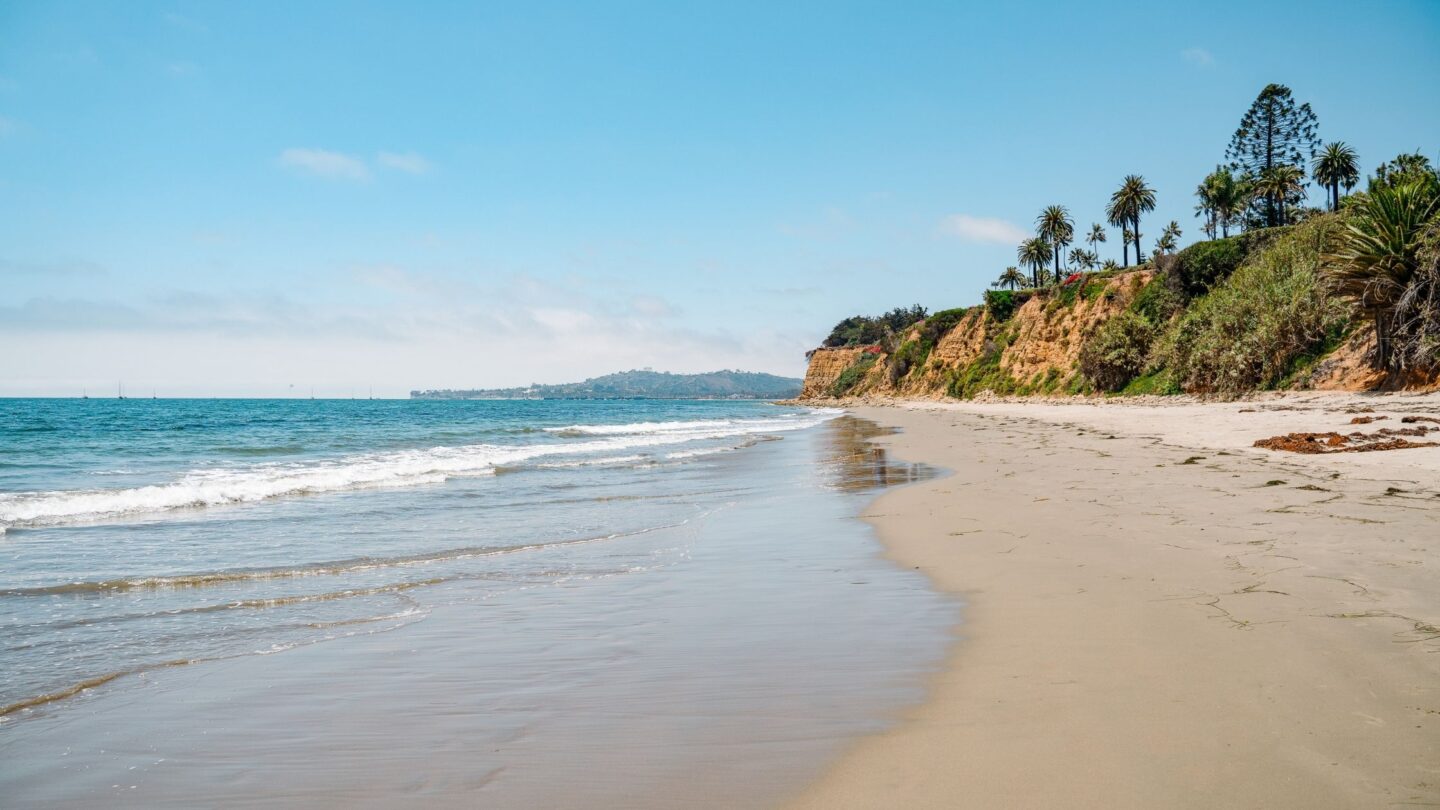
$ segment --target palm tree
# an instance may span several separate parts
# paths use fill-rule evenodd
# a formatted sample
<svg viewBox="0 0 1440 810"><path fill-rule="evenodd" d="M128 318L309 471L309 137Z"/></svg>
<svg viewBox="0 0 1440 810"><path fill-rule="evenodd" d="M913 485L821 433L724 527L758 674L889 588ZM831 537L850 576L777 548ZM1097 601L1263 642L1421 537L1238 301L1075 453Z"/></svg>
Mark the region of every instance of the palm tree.
<svg viewBox="0 0 1440 810"><path fill-rule="evenodd" d="M1196 215L1202 217L1204 221L1203 230L1210 239L1214 239L1218 232L1217 216L1214 201L1214 190L1211 184L1214 175L1207 176L1196 188L1195 195L1198 201L1194 210Z"/></svg>
<svg viewBox="0 0 1440 810"><path fill-rule="evenodd" d="M1069 253L1069 260L1071 264L1083 270L1092 270L1097 262L1096 255L1092 252L1079 247L1072 249Z"/></svg>
<svg viewBox="0 0 1440 810"><path fill-rule="evenodd" d="M1345 143L1337 141L1326 145L1323 150L1312 162L1312 173L1316 182L1330 191L1331 211L1339 211L1339 189L1342 184L1348 192L1360 179L1357 152Z"/></svg>
<svg viewBox="0 0 1440 810"><path fill-rule="evenodd" d="M1112 271L1120 269L1120 265L1116 264L1113 259L1106 259L1101 266L1101 271L1103 272Z"/></svg>
<svg viewBox="0 0 1440 810"><path fill-rule="evenodd" d="M1280 165L1264 171L1252 186L1254 194L1272 203L1279 224L1287 224L1289 215L1286 209L1287 200L1305 198L1304 171L1296 165Z"/></svg>
<svg viewBox="0 0 1440 810"><path fill-rule="evenodd" d="M1122 241L1126 243L1137 243L1136 257L1137 265L1141 263L1141 258L1139 253L1138 242L1139 236L1128 226L1122 229Z"/></svg>
<svg viewBox="0 0 1440 810"><path fill-rule="evenodd" d="M1239 221L1247 206L1251 197L1250 185L1245 179L1236 177L1228 168L1217 166L1216 170L1207 176L1204 183L1215 220L1220 229L1222 238L1228 238L1228 225Z"/></svg>
<svg viewBox="0 0 1440 810"><path fill-rule="evenodd" d="M1384 368L1390 365L1389 337L1391 313L1409 288L1417 267L1421 236L1428 221L1440 211L1440 198L1418 181L1391 187L1377 187L1361 197L1344 227L1327 248L1322 257L1327 273L1338 293L1354 301L1364 318L1373 321L1377 344L1375 360L1377 367Z"/></svg>
<svg viewBox="0 0 1440 810"><path fill-rule="evenodd" d="M1155 245L1155 252L1157 256L1173 252L1176 246L1176 239L1166 230L1158 240Z"/></svg>
<svg viewBox="0 0 1440 810"><path fill-rule="evenodd" d="M1027 280L1024 274L1014 266L1009 266L996 281L992 283L992 287L999 288L1004 287L1013 290L1024 284Z"/></svg>
<svg viewBox="0 0 1440 810"><path fill-rule="evenodd" d="M1177 221L1173 220L1163 229L1162 238L1167 237L1173 242L1177 243L1182 236L1182 231Z"/></svg>
<svg viewBox="0 0 1440 810"><path fill-rule="evenodd" d="M1042 279L1041 274L1051 258L1052 252L1050 244L1042 237L1037 236L1026 240L1017 247L1017 260L1019 264L1029 266L1032 271L1033 286L1037 288L1041 286Z"/></svg>
<svg viewBox="0 0 1440 810"><path fill-rule="evenodd" d="M1141 214L1154 210L1156 203L1155 191L1147 184L1141 175L1128 175L1124 179L1120 188L1112 194L1110 203L1107 207L1107 214L1111 219L1112 224L1121 225L1129 224L1133 226L1132 235L1135 247L1137 264L1142 261L1140 222Z"/></svg>
<svg viewBox="0 0 1440 810"><path fill-rule="evenodd" d="M1129 256L1130 232L1128 225L1128 214L1116 208L1113 201L1107 206L1106 211L1107 220L1111 225L1122 229L1122 266L1128 266Z"/></svg>
<svg viewBox="0 0 1440 810"><path fill-rule="evenodd" d="M1060 205L1052 205L1046 207L1036 220L1037 235L1049 242L1052 248L1055 274L1059 277L1061 260L1065 248L1073 241L1074 229L1073 221L1066 208Z"/></svg>
<svg viewBox="0 0 1440 810"><path fill-rule="evenodd" d="M1093 223L1086 240L1091 245L1090 249L1093 257L1098 261L1098 244L1107 242L1107 237L1104 229L1099 223Z"/></svg>

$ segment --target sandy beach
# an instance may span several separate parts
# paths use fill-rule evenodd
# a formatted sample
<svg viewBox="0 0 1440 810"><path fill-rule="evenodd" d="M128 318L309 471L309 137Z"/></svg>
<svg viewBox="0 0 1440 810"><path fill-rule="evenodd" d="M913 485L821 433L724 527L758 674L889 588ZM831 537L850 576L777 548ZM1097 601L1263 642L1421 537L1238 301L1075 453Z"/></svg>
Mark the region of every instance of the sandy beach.
<svg viewBox="0 0 1440 810"><path fill-rule="evenodd" d="M1251 402L1137 405L924 403L855 408L855 414L903 431L880 441L901 458L949 468L950 476L885 493L866 512L896 562L925 572L939 588L962 597L966 607L948 663L933 680L928 701L907 712L890 731L862 740L790 804L796 808L879 807L1281 807L1338 808L1440 806L1440 446L1384 452L1301 455L1252 448L1254 441L1287 432L1369 431L1415 415L1440 416L1440 397L1312 395ZM1358 428L1357 416L1390 417Z"/></svg>

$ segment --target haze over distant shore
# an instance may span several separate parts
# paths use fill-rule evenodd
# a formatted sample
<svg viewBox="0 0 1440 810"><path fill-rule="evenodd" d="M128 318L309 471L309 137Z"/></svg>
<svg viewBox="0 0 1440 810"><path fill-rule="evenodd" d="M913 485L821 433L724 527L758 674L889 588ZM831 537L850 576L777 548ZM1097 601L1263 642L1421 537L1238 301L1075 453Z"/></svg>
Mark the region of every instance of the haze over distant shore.
<svg viewBox="0 0 1440 810"><path fill-rule="evenodd" d="M694 374L675 374L647 369L608 374L576 383L548 385L536 384L527 387L498 389L450 389L411 391L411 399L787 399L799 395L802 385L802 380L762 373L727 370Z"/></svg>

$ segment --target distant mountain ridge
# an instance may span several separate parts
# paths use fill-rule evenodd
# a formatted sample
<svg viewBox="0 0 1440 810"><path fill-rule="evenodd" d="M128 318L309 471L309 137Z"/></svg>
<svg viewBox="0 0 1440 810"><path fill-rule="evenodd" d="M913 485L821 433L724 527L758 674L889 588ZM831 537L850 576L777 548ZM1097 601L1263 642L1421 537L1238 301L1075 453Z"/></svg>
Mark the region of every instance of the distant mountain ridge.
<svg viewBox="0 0 1440 810"><path fill-rule="evenodd" d="M411 399L788 399L799 395L803 380L762 373L727 370L694 374L675 374L644 369L614 373L575 383L548 385L535 384L523 388L447 390L411 390Z"/></svg>

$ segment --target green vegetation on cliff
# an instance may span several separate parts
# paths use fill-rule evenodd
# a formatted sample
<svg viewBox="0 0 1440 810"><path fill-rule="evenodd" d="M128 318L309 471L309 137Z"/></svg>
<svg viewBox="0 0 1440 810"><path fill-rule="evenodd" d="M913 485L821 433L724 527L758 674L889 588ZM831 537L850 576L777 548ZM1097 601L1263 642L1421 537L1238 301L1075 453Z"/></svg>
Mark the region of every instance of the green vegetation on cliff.
<svg viewBox="0 0 1440 810"><path fill-rule="evenodd" d="M1318 376L1322 359L1338 350L1347 352L1346 369L1374 369L1363 385L1440 384L1440 173L1423 154L1403 154L1376 167L1365 190L1349 193L1360 183L1360 156L1340 140L1321 146L1315 114L1282 84L1266 86L1243 117L1225 155L1229 164L1215 167L1194 190L1205 239L1179 250L1180 224L1165 225L1150 257L1143 255L1142 217L1155 209L1157 193L1140 175L1127 175L1104 205L1105 220L1119 231L1123 266L1135 258L1135 271L1123 270L1110 258L1096 274L1099 246L1109 241L1103 225L1082 232L1091 249L1065 249L1078 240L1074 219L1065 205L1046 205L1016 252L1018 267L1008 267L984 294L983 311L971 319L965 310L946 310L928 318L919 305L875 317L853 316L836 325L825 346L873 346L884 355L866 354L835 388L836 395L857 389L926 391L966 398L989 392L997 394L1082 393L1168 394L1182 391L1231 395L1253 390L1305 386ZM1324 208L1305 206L1307 170L1324 193ZM957 325L966 330L937 361L935 350ZM884 362L886 375L867 375L876 362Z"/></svg>

